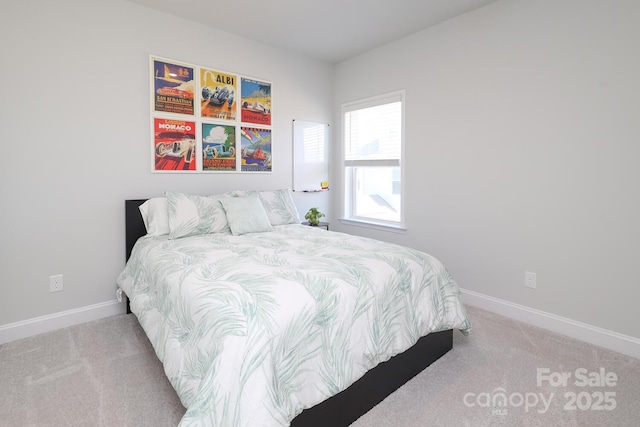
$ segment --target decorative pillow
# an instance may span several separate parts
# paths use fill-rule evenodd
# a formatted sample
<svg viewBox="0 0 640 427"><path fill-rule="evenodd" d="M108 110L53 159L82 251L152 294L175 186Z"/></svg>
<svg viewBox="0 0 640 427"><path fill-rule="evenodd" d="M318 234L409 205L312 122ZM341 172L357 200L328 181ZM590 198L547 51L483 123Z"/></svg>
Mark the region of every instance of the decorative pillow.
<svg viewBox="0 0 640 427"><path fill-rule="evenodd" d="M241 235L249 233L264 232L273 230L266 212L259 198L255 196L248 196L244 197L230 197L219 199L225 210L229 226L233 235Z"/></svg>
<svg viewBox="0 0 640 427"><path fill-rule="evenodd" d="M260 199L264 207L270 222L272 226L288 224L298 224L301 222L299 213L293 199L291 190L287 189L267 191L239 191L233 192L233 196L257 195Z"/></svg>
<svg viewBox="0 0 640 427"><path fill-rule="evenodd" d="M220 202L223 196L202 196L190 195L179 193L166 192L168 207L169 231L169 238L172 239L194 235L202 234L223 233L228 234L230 231L225 212Z"/></svg>
<svg viewBox="0 0 640 427"><path fill-rule="evenodd" d="M152 198L148 200L141 205L139 207L145 227L149 236L157 236L169 234L169 223L167 197L158 197L156 198Z"/></svg>
<svg viewBox="0 0 640 427"><path fill-rule="evenodd" d="M259 196L264 206L270 221L271 225L300 224L300 216L296 206L293 200L292 191L288 189L280 189L282 190L268 191L264 191L260 192Z"/></svg>

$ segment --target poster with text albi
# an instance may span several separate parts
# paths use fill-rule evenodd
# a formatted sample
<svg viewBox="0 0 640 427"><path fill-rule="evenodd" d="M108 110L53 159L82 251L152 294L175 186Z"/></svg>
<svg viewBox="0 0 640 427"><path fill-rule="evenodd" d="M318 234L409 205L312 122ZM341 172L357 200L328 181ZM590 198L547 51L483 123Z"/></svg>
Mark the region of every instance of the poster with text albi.
<svg viewBox="0 0 640 427"><path fill-rule="evenodd" d="M237 80L237 76L204 68L200 68L200 85L201 89L200 94L200 114L203 118L236 121L236 97L237 89L236 84Z"/></svg>

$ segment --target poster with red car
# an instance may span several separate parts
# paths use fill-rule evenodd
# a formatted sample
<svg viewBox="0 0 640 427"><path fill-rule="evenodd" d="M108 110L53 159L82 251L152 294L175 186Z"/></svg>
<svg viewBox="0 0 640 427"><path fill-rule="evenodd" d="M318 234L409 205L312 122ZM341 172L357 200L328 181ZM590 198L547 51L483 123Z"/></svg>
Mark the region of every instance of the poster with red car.
<svg viewBox="0 0 640 427"><path fill-rule="evenodd" d="M267 126L271 126L271 84L266 82L249 79L243 77L241 80L241 121L247 123L252 123Z"/></svg>
<svg viewBox="0 0 640 427"><path fill-rule="evenodd" d="M196 126L195 122L163 118L153 118L153 147L154 171L196 171Z"/></svg>
<svg viewBox="0 0 640 427"><path fill-rule="evenodd" d="M271 130L251 127L241 127L241 171L264 172L272 172L272 145Z"/></svg>
<svg viewBox="0 0 640 427"><path fill-rule="evenodd" d="M154 112L191 115L195 115L194 106L194 93L195 89L194 74L195 67L156 58L152 58L152 91L153 95L152 102L152 108Z"/></svg>

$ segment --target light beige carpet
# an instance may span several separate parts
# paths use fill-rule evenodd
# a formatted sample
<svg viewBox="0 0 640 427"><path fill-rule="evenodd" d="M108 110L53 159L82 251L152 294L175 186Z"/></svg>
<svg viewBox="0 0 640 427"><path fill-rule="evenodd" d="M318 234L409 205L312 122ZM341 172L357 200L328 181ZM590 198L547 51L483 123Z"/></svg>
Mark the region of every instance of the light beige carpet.
<svg viewBox="0 0 640 427"><path fill-rule="evenodd" d="M468 337L454 332L454 349L357 421L352 427L504 426L639 426L640 419L640 360L628 357L539 329L469 306L474 329ZM0 346L0 426L176 426L185 411L167 380L151 346L133 315L119 315L6 344ZM562 380L566 372L571 375L564 384Z"/></svg>

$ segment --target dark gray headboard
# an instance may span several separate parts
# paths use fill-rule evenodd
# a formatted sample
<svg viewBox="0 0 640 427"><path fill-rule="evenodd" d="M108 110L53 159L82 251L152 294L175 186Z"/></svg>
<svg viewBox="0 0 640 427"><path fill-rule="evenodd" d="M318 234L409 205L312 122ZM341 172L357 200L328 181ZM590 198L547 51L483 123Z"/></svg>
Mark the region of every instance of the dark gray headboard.
<svg viewBox="0 0 640 427"><path fill-rule="evenodd" d="M126 247L126 256L125 260L128 260L131 254L132 249L138 239L146 234L146 229L141 214L138 207L148 199L138 199L136 200L125 200L125 225Z"/></svg>

